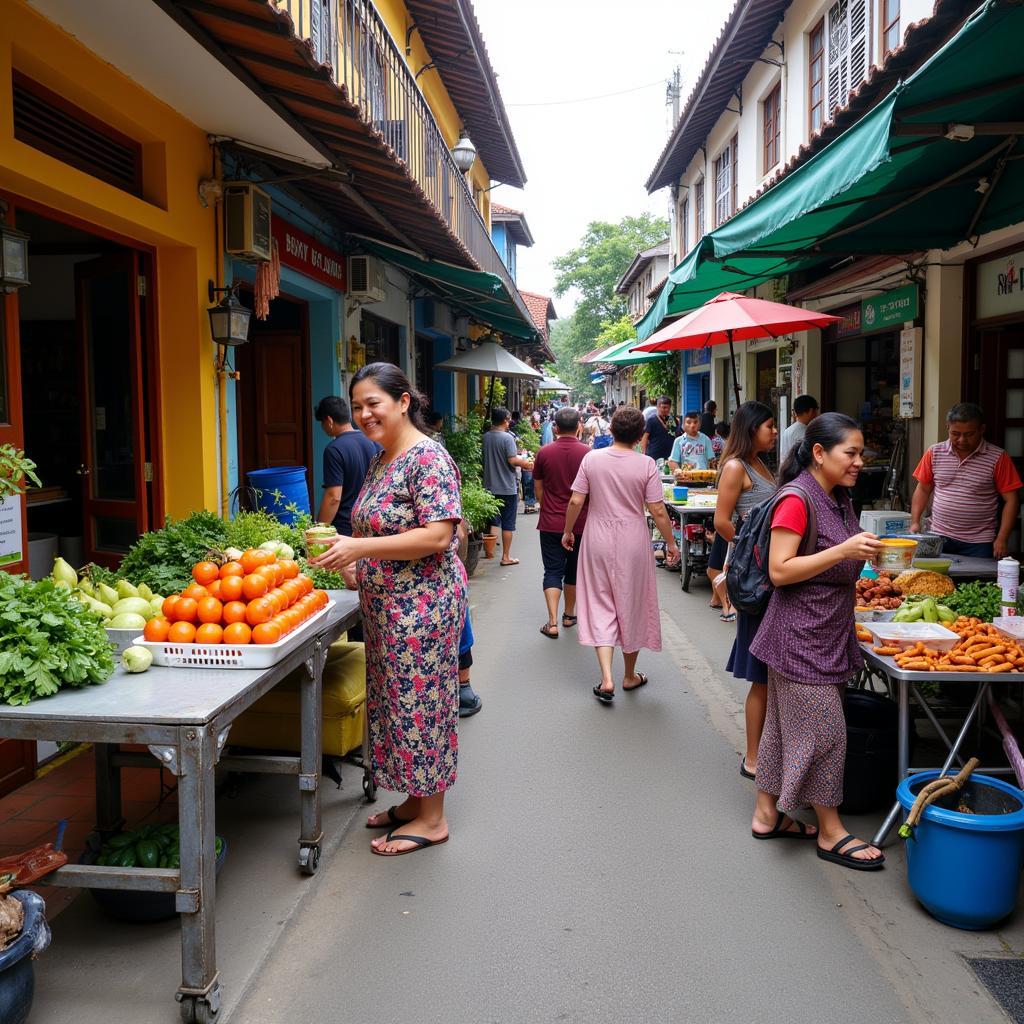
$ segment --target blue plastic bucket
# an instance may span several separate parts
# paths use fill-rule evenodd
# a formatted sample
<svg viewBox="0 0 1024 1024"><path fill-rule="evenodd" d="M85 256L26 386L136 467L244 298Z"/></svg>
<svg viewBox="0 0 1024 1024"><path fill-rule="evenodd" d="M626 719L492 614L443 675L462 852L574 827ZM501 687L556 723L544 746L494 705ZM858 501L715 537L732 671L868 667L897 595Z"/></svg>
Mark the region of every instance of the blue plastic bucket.
<svg viewBox="0 0 1024 1024"><path fill-rule="evenodd" d="M906 841L908 880L917 899L937 920L960 929L979 930L989 928L1010 914L1015 906L1021 869L1024 862L1024 791L997 778L974 774L960 796L976 813L963 813L933 804L926 809L912 839ZM934 770L913 775L899 785L896 796L904 809L909 812L921 788L941 775ZM1010 813L990 813L998 807L1008 809Z"/></svg>
<svg viewBox="0 0 1024 1024"><path fill-rule="evenodd" d="M255 507L270 513L283 522L290 524L294 522L297 514L311 514L306 466L293 466L291 467L278 467L254 470L247 473L249 484L255 491ZM297 507L297 513L289 508L290 504Z"/></svg>

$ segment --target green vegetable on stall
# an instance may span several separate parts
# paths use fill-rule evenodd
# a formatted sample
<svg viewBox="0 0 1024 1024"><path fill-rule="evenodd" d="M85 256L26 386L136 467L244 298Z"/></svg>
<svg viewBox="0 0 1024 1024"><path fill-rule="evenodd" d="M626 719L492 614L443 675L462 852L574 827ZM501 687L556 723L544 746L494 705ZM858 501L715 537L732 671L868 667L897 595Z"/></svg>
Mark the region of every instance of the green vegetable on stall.
<svg viewBox="0 0 1024 1024"><path fill-rule="evenodd" d="M975 581L958 585L954 593L944 600L945 604L958 615L977 618L985 622L990 622L1002 613L1002 590L997 584Z"/></svg>
<svg viewBox="0 0 1024 1024"><path fill-rule="evenodd" d="M59 586L51 579L34 581L0 572L0 701L13 705L25 705L35 698L52 695L65 686L77 687L105 682L113 672L114 664L109 639L99 616L91 612L67 589Z"/></svg>
<svg viewBox="0 0 1024 1024"><path fill-rule="evenodd" d="M122 666L126 672L135 674L144 672L152 665L153 655L149 649L141 646L130 646L122 652L121 659Z"/></svg>

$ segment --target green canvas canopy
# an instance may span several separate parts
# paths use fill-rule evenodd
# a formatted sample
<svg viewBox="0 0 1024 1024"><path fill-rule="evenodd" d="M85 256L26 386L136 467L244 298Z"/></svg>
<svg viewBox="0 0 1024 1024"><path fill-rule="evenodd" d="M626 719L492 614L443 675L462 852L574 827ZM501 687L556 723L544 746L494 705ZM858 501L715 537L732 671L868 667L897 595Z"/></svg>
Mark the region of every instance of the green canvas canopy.
<svg viewBox="0 0 1024 1024"><path fill-rule="evenodd" d="M638 364L665 358L666 353L655 353L631 352L630 348L637 344L637 339L633 338L610 347L590 361L596 364L607 363L615 365L629 365Z"/></svg>
<svg viewBox="0 0 1024 1024"><path fill-rule="evenodd" d="M860 121L719 228L706 235L671 273L657 300L636 329L641 341L653 334L665 318L692 310L722 291L740 291L772 279L853 256L905 254L920 249L943 249L1024 219L1024 7L1016 0L987 0L950 41Z"/></svg>
<svg viewBox="0 0 1024 1024"><path fill-rule="evenodd" d="M538 336L537 329L526 313L521 311L501 278L493 274L461 268L445 262L433 260L423 260L403 249L358 236L361 247L398 267L418 279L432 292L459 309L491 326L494 330L527 340L535 340Z"/></svg>

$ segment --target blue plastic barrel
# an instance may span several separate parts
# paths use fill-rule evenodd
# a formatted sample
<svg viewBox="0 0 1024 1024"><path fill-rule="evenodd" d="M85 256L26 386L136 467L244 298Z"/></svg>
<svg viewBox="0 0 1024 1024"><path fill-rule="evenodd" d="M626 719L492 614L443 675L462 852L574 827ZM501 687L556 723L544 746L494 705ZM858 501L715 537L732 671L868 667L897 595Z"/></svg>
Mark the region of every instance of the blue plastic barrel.
<svg viewBox="0 0 1024 1024"><path fill-rule="evenodd" d="M905 841L909 882L917 899L938 921L966 930L988 929L1010 914L1015 906L1024 852L1024 791L995 777L972 774L961 797L975 813L963 813L933 804L926 809L912 839ZM900 783L896 795L903 808L909 811L922 787L940 776L934 769L916 774Z"/></svg>
<svg viewBox="0 0 1024 1024"><path fill-rule="evenodd" d="M256 508L270 513L285 523L292 524L298 514L311 514L306 466L289 466L258 469L247 473L249 484L255 491L255 502ZM293 504L296 509L289 509Z"/></svg>

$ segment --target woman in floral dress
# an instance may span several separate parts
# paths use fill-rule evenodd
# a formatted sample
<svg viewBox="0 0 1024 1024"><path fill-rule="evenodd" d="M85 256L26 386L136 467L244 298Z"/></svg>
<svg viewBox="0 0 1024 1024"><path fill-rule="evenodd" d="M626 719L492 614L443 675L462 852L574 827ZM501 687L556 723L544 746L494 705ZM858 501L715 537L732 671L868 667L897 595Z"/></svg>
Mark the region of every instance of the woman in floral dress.
<svg viewBox="0 0 1024 1024"><path fill-rule="evenodd" d="M457 526L461 519L460 476L445 448L424 434L423 401L401 370L390 363L373 363L357 372L350 389L353 419L366 435L384 449L373 458L352 515L355 537L340 537L314 564L346 573L347 583L358 585L366 644L370 754L375 782L384 789L408 794L404 803L370 817L366 827L389 829L371 843L374 854L398 856L448 841L448 828L444 813L444 794L455 782L457 771L458 662L460 634L466 607L467 577L457 554Z"/></svg>

